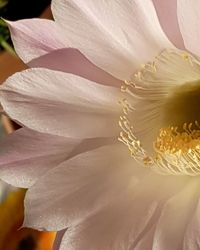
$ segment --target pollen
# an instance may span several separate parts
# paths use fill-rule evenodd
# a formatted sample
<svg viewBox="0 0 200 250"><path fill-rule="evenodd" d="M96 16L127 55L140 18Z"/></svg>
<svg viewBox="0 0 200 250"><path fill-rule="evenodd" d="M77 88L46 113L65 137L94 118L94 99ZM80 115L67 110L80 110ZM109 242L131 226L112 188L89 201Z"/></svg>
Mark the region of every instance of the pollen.
<svg viewBox="0 0 200 250"><path fill-rule="evenodd" d="M172 127L164 128L160 129L160 132L154 145L154 149L156 153L156 156L154 162L154 169L161 173L167 174L190 175L195 176L200 174L200 135L199 124L196 120L195 124L192 123L188 124L185 123L180 131L178 127Z"/></svg>
<svg viewBox="0 0 200 250"><path fill-rule="evenodd" d="M179 128L178 127L174 127L162 128L160 130L159 136L158 136L156 141L154 144L155 151L159 152L160 153L165 153L165 152L173 154L175 153L186 154L191 152L200 150L200 133L198 121L195 121L195 124L191 123L190 124L184 123L184 124L181 130L183 132L179 132ZM198 128L197 129L193 129L194 125Z"/></svg>
<svg viewBox="0 0 200 250"><path fill-rule="evenodd" d="M141 66L141 70L134 74L121 88L123 94L123 98L120 102L123 113L120 117L119 124L121 131L119 137L119 141L123 142L128 148L133 158L142 165L164 175L188 175L193 176L200 175L200 114L199 110L200 104L200 62L186 51L180 51L166 50L154 60L156 61ZM138 135L138 131L144 131L142 140ZM146 135L145 140L147 148L143 145L144 134ZM140 109L143 114L142 119L137 117L140 115ZM145 131L150 131L150 138ZM153 124L152 130L148 127Z"/></svg>

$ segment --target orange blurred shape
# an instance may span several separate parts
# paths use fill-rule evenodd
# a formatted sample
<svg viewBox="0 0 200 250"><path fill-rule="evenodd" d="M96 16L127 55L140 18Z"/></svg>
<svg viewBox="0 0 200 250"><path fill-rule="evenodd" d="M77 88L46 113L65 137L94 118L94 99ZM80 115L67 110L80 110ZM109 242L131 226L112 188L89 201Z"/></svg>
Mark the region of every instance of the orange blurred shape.
<svg viewBox="0 0 200 250"><path fill-rule="evenodd" d="M23 204L24 196L26 191L22 189L18 189L18 190L10 192L4 201L0 205L0 250L52 250L54 240L56 234L53 232L40 232L32 229L26 228L20 228L23 222Z"/></svg>
<svg viewBox="0 0 200 250"><path fill-rule="evenodd" d="M23 213L24 210L23 203L26 190L20 189L9 193L5 200L0 204L0 250L52 250L53 243L56 234L53 232L41 232L31 229L23 228L19 229L22 226L24 214ZM11 55L7 52L0 52L0 66L1 70L0 75L0 84L9 76L16 72L23 70L27 67L20 59ZM8 118L4 117L3 119L3 123L5 126L8 134L14 130L14 125L10 122ZM41 17L46 18L52 19L50 8L47 8Z"/></svg>

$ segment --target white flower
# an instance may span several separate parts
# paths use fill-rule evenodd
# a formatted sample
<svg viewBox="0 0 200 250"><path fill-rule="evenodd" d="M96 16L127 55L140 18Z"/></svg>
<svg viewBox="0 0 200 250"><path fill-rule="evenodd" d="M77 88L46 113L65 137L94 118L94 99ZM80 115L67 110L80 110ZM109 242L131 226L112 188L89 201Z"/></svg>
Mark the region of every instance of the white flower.
<svg viewBox="0 0 200 250"><path fill-rule="evenodd" d="M10 23L13 40L17 51L23 60L32 68L10 77L1 88L1 103L8 115L25 127L3 141L1 146L0 177L13 185L29 188L25 202L26 215L24 225L31 227L53 231L66 230L59 249L82 250L145 250L150 249L157 250L200 250L199 214L200 132L199 109L200 85L200 52L199 45L200 29L198 19L200 1L179 0L177 4L177 15L173 16L173 26L181 29L173 36L168 30L167 34L177 46L173 45L162 30L152 0L113 0L107 1L53 0L52 9L55 21L28 20ZM181 37L174 39L181 32L185 48L181 47ZM69 61L71 58L78 64L73 68ZM164 3L156 0L158 11ZM67 47L77 48L84 56L76 50L71 50Z"/></svg>

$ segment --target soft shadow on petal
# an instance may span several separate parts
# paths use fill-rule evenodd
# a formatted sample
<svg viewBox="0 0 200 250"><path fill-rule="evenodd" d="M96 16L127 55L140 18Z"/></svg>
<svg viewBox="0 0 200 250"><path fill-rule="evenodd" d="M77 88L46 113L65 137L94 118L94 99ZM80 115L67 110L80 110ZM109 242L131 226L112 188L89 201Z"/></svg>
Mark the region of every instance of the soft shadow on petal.
<svg viewBox="0 0 200 250"><path fill-rule="evenodd" d="M199 250L200 248L200 215L200 201L198 198L198 203L195 211L191 217L190 221L188 224L187 228L185 232L183 246L183 250L189 250L187 249L195 250Z"/></svg>
<svg viewBox="0 0 200 250"><path fill-rule="evenodd" d="M73 151L80 142L80 140L73 140L68 138L56 136L40 133L24 128L23 128L9 135L0 141L0 175L3 180L12 185L20 187L27 188L33 185L38 178L39 178L50 169L55 167L68 158L70 153Z"/></svg>
<svg viewBox="0 0 200 250"><path fill-rule="evenodd" d="M55 70L71 73L83 77L92 81L107 85L116 86L121 86L123 82L115 78L106 72L96 66L92 63L81 53L76 49L70 48L65 48L57 50L56 50L42 56L34 59L27 64L31 67L42 67Z"/></svg>
<svg viewBox="0 0 200 250"><path fill-rule="evenodd" d="M170 40L170 41L174 43L175 46L181 49L184 49L184 45L182 36L180 32L177 15L177 0L169 0L165 1L157 0L153 0L157 13L160 23L163 29Z"/></svg>
<svg viewBox="0 0 200 250"><path fill-rule="evenodd" d="M192 0L177 0L177 7L178 19L180 28L183 38L186 49L199 56L200 56L200 48L199 44L200 38L200 24L199 19L200 1Z"/></svg>
<svg viewBox="0 0 200 250"><path fill-rule="evenodd" d="M150 250L153 244L153 238L155 230L155 226L152 226L150 230L145 233L141 238L137 245L136 244L135 248L131 249L132 250L145 250L150 248ZM158 249L156 250L160 250L162 249Z"/></svg>
<svg viewBox="0 0 200 250"><path fill-rule="evenodd" d="M90 152L82 154L67 161L56 168L50 171L44 176L28 191L25 203L26 213L25 226L49 230L60 230L69 227L62 240L61 249L80 250L92 248L96 250L117 249L120 245L120 249L142 249L141 247L150 244L151 249L172 249L177 250L181 249L185 230L188 223L195 210L196 205L199 198L199 183L197 178L184 177L178 176L162 176L140 166L129 156L126 148L122 145L115 145L105 146ZM170 228L171 224L175 228Z"/></svg>
<svg viewBox="0 0 200 250"><path fill-rule="evenodd" d="M181 244L179 239L184 236L184 230L185 222L190 220L190 217L193 212L194 206L197 199L194 194L197 192L197 183L190 182L188 178L178 178L161 176L151 173L153 174L146 174L143 179L141 177L136 185L127 185L128 189L124 189L123 195L119 194L117 198L106 206L92 214L83 221L75 226L70 227L66 234L64 236L61 246L61 250L68 248L70 250L81 250L85 249L106 250L124 249L139 250L149 249L160 250L166 249L181 250ZM155 228L158 224L160 230L168 228L166 237L169 236L170 230L172 230L174 237L174 241L169 240L163 245L158 245L154 247L154 242L161 240L155 233ZM181 208L180 214L185 216L181 225L180 219L176 222L177 210L171 210L173 216L169 217L165 214L166 208L172 199L177 202L177 208ZM188 186L191 192L184 203L183 192L187 192ZM165 220L165 224L159 224L164 215L166 215ZM183 224L183 229L175 231L171 228L173 227L179 229L179 228ZM177 236L177 245L173 245ZM186 205L190 202L189 206Z"/></svg>
<svg viewBox="0 0 200 250"><path fill-rule="evenodd" d="M19 57L26 63L36 58L46 54L54 50L66 47L64 44L64 39L61 32L54 21L43 19L38 19L26 19L13 22L9 21L6 21L9 27L11 33L11 37L14 44L15 49Z"/></svg>
<svg viewBox="0 0 200 250"><path fill-rule="evenodd" d="M144 169L138 167L133 171L131 159L127 158L128 153L124 145L118 144L104 146L89 152L81 154L63 163L52 171L50 171L43 177L32 187L28 190L25 202L26 217L25 218L25 226L37 228L44 228L48 230L60 230L73 225L79 224L79 222L91 214L105 206L114 200L123 195L128 185L132 185L136 184L144 171Z"/></svg>
<svg viewBox="0 0 200 250"><path fill-rule="evenodd" d="M59 230L69 227L62 240L61 249L79 250L92 248L96 250L117 249L120 245L120 249L141 249L149 243L149 248L162 250L167 249L180 250L181 246L187 224L195 209L196 204L199 197L199 186L198 179L176 176L162 176L155 173L148 169L142 168L132 159L128 157L128 152L120 146L117 145L113 146L106 146L90 152L78 156L62 164L56 169L50 171L41 179L28 191L25 204L26 210L26 214L25 225L31 226L35 228L44 228L50 230ZM170 225L174 226L173 230ZM175 236L173 241L172 236Z"/></svg>
<svg viewBox="0 0 200 250"><path fill-rule="evenodd" d="M68 42L67 46L73 47L78 49L90 60L96 65L116 77L122 80L128 79L130 76L141 64L153 59L159 52L165 48L173 47L165 35L160 26L153 4L150 0L137 0L131 1L127 0L121 1L117 0L105 1L100 0L96 1L90 0L86 1L76 0L71 1L67 0L54 0L52 3L52 10L56 23L60 25Z"/></svg>
<svg viewBox="0 0 200 250"><path fill-rule="evenodd" d="M182 190L166 202L162 210L161 215L157 223L153 241L153 250L158 250L156 249L165 250L171 249L176 250L183 249L184 235L188 225L193 217L196 209L197 203L199 199L200 194L199 187L200 187L199 178L191 177L185 185ZM196 230L198 230L198 222L196 225ZM195 248L186 248L193 250Z"/></svg>
<svg viewBox="0 0 200 250"><path fill-rule="evenodd" d="M107 137L111 137L118 134L119 129L118 122L120 107L118 103L120 96L120 89L95 83L81 77L57 71L36 68L27 70L16 74L9 78L1 88L0 100L3 107L10 117L28 127L37 131L62 136L78 138Z"/></svg>

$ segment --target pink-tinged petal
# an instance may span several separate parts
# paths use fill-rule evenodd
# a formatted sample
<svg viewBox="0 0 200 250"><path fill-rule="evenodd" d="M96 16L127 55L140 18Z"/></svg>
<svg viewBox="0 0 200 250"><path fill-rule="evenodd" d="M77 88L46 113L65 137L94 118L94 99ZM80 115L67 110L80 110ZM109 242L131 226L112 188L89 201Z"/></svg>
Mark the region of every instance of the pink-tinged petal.
<svg viewBox="0 0 200 250"><path fill-rule="evenodd" d="M107 137L111 137L118 134L119 127L118 122L120 107L118 103L120 96L120 90L117 88L101 85L79 77L74 75L61 72L37 68L39 69L30 69L16 74L8 79L1 88L0 101L6 113L13 119L30 128L38 131L62 136L78 138Z"/></svg>
<svg viewBox="0 0 200 250"><path fill-rule="evenodd" d="M43 19L23 19L25 20L15 21L16 22L7 21L11 33L11 37L14 44L15 49L19 57L26 63L36 58L46 54L57 49L66 47L63 42L64 38L62 37L62 33L57 26L54 21Z"/></svg>
<svg viewBox="0 0 200 250"><path fill-rule="evenodd" d="M123 190L123 195L119 194L114 201L111 200L108 206L104 207L91 215L84 220L68 229L63 238L60 250L68 249L71 250L93 249L97 250L134 249L144 250L149 249L159 250L168 249L178 250L182 247L176 248L170 247L170 242L167 243L166 248L158 247L153 248L152 243L153 241L155 225L158 223L163 206L168 200L183 189L186 183L186 178L179 179L151 174L147 174L142 178L138 179L138 183L127 183L127 188ZM170 226L177 222L169 220L164 226L170 230ZM175 231L174 236L179 236L179 231ZM183 211L187 211L187 207L183 207ZM147 248L141 248L142 242L145 247ZM136 167L137 166L132 165L135 171ZM160 239L155 238L155 241ZM174 215L178 215L175 212Z"/></svg>
<svg viewBox="0 0 200 250"><path fill-rule="evenodd" d="M153 238L155 230L155 226L152 226L150 230L148 232L148 229L145 235L142 235L141 239L140 240L137 245L136 245L134 250L145 250L151 248L151 247L153 244ZM157 250L159 250L158 248Z"/></svg>
<svg viewBox="0 0 200 250"><path fill-rule="evenodd" d="M159 0L153 0L157 13L160 23L163 29L170 40L171 41L172 41L175 46L181 49L184 49L184 45L183 40L178 23L177 12L177 0L169 0L165 1Z"/></svg>
<svg viewBox="0 0 200 250"><path fill-rule="evenodd" d="M26 188L32 186L38 178L52 168L58 165L63 161L67 159L69 155L73 150L80 142L79 140L73 140L62 137L39 133L23 128L6 137L0 141L0 178L9 183L15 186L22 187Z"/></svg>
<svg viewBox="0 0 200 250"><path fill-rule="evenodd" d="M136 242L141 233L151 220L157 208L157 204L153 204L149 205L146 209L146 214L143 210L141 213L143 216L137 219L138 213L134 214L135 210L133 207L133 202L128 203L128 199L131 198L131 194L129 192L129 197L125 194L124 198L120 197L117 202L93 215L75 227L70 228L65 234L61 243L60 250L66 250L64 249L74 250L91 249L99 250L103 250L128 249L136 249L134 239Z"/></svg>
<svg viewBox="0 0 200 250"><path fill-rule="evenodd" d="M76 49L70 48L63 48L65 49L61 49L53 51L38 58L35 58L27 64L31 67L42 67L55 70L61 71L78 75L92 81L103 84L113 86L120 86L124 83L123 82L115 78L108 73L99 68L92 63L81 53Z"/></svg>
<svg viewBox="0 0 200 250"><path fill-rule="evenodd" d="M136 0L132 1L126 0L122 1L118 0L104 1L99 0L97 1L90 0L86 1L78 0L54 0L52 3L52 10L55 20L61 27L66 38L67 45L78 49L90 60L96 65L116 77L123 80L128 78L141 64L151 60L164 48L173 47L165 35L160 26L153 4L151 0Z"/></svg>
<svg viewBox="0 0 200 250"><path fill-rule="evenodd" d="M185 232L183 246L183 250L199 250L200 248L200 212L200 201L198 198L198 201L196 209L192 215L191 216L190 221Z"/></svg>
<svg viewBox="0 0 200 250"><path fill-rule="evenodd" d="M78 51L74 49L70 48L66 48L64 44L64 38L62 37L62 33L57 26L54 21L47 20L43 19L28 19L14 22L7 22L9 26L11 33L12 39L15 45L15 49L22 60L26 63L31 67L43 67L47 68L75 74L86 78L90 80L94 81L108 85L122 85L120 81L116 79L104 71L100 69L93 64Z"/></svg>
<svg viewBox="0 0 200 250"><path fill-rule="evenodd" d="M60 230L72 225L75 225L92 213L101 208L123 194L128 184L134 185L139 177L139 173L135 180L133 176L132 160L125 164L128 153L124 145L112 144L114 145L108 145L86 153L81 154L63 163L55 169L50 171L35 184L27 193L25 201L25 221L23 225L36 228L44 228L48 230ZM142 168L137 168L134 173L143 170Z"/></svg>
<svg viewBox="0 0 200 250"><path fill-rule="evenodd" d="M43 177L28 191L25 203L26 213L25 222L25 226L49 230L60 230L68 227L68 229L63 238L60 249L78 250L87 249L103 250L110 249L131 249L141 249L141 245L151 244L149 248L162 250L165 249L172 249L177 250L181 249L180 238L184 236L184 225L189 219L198 197L197 193L199 185L198 180L186 177L162 176L140 166L130 157L128 161L128 151L121 145L117 145L106 146L90 152L78 156L62 164L55 169L51 170ZM170 239L170 229L174 236L177 237L177 245L174 245L175 241L165 242L165 247L172 246L172 248L162 248L165 239ZM169 227L169 223L174 225L174 230ZM51 202L56 195L56 201ZM159 238L159 232L161 232L161 238Z"/></svg>
<svg viewBox="0 0 200 250"><path fill-rule="evenodd" d="M171 249L176 250L183 249L183 241L186 228L192 217L195 211L196 205L200 194L199 189L200 185L199 182L199 178L190 178L188 182L179 193L171 198L164 206L162 209L162 212L158 222L157 223L155 232L154 237L153 250L161 249L163 250L167 250ZM186 248L192 250L194 248ZM195 228L198 230L198 227Z"/></svg>
<svg viewBox="0 0 200 250"><path fill-rule="evenodd" d="M200 28L199 17L200 1L194 0L177 0L177 7L178 19L180 28L183 38L186 49L199 56L200 56L200 48L199 44L200 38Z"/></svg>

